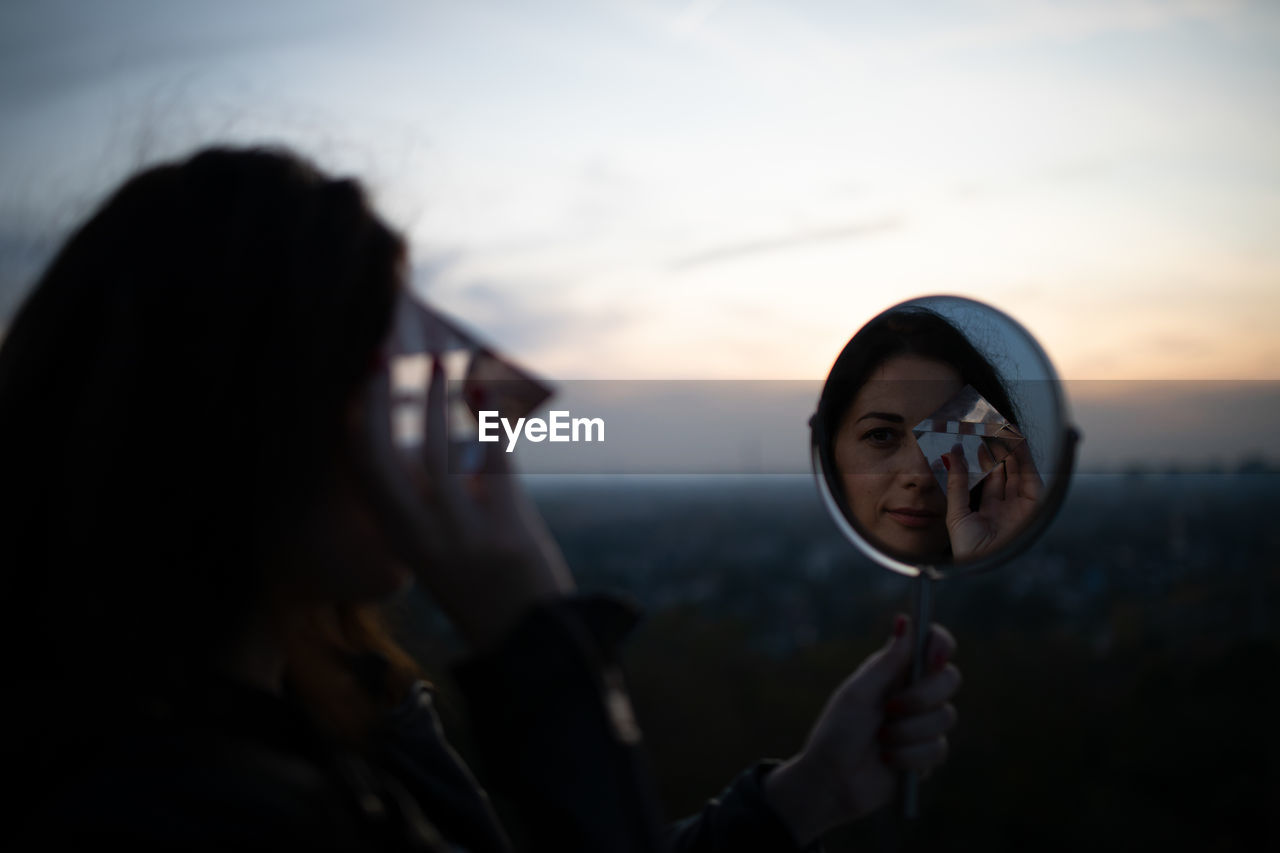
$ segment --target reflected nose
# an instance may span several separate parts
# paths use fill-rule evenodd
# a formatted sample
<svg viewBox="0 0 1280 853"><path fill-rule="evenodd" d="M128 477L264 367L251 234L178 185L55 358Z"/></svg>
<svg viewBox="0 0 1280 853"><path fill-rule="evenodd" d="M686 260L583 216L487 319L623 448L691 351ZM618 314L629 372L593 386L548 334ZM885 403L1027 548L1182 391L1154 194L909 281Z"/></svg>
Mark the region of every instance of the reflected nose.
<svg viewBox="0 0 1280 853"><path fill-rule="evenodd" d="M904 486L925 491L938 488L937 482L926 457L913 438L912 440L904 443L901 454L902 458L902 466L899 472L899 476Z"/></svg>

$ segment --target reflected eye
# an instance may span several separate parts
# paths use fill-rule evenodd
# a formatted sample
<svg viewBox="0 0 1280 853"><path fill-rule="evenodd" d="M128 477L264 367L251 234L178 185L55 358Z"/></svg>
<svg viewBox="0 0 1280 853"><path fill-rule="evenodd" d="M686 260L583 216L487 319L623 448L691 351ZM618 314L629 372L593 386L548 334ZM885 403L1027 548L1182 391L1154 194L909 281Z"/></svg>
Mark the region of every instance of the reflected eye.
<svg viewBox="0 0 1280 853"><path fill-rule="evenodd" d="M878 427L867 431L863 435L862 440L871 446L877 448L890 448L896 446L899 440L898 431L893 428L887 427Z"/></svg>

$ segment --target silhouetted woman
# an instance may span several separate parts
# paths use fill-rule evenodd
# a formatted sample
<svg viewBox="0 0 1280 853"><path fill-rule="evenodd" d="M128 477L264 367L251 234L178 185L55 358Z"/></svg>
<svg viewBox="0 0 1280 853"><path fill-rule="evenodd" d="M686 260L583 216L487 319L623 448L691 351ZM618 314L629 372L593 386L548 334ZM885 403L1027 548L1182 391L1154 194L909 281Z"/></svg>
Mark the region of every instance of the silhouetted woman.
<svg viewBox="0 0 1280 853"><path fill-rule="evenodd" d="M369 210L358 184L329 178L285 151L212 149L134 176L66 242L10 325L0 351L0 521L3 527L4 661L8 686L5 767L18 790L5 832L30 848L122 842L131 849L506 850L511 846L485 795L445 741L415 664L383 627L376 607L416 580L446 613L472 653L456 670L491 778L517 809L530 850L789 850L887 801L897 768L929 769L943 759L957 678L946 632L933 635L934 674L909 690L900 690L910 650L904 627L837 691L804 750L786 763L763 762L747 771L700 814L664 833L613 652L632 615L613 599L578 597L559 551L496 452L474 476L447 473L442 383L432 382L426 446L408 494L376 452L383 424L371 417L405 260L404 243Z"/></svg>

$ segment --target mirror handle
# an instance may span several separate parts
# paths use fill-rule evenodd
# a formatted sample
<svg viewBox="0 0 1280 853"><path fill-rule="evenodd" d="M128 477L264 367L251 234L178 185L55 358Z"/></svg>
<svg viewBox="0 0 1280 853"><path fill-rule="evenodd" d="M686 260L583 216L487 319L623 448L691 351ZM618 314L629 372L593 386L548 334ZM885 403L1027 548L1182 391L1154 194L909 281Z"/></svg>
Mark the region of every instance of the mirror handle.
<svg viewBox="0 0 1280 853"><path fill-rule="evenodd" d="M923 569L913 583L914 600L912 657L910 683L915 684L920 680L923 674L925 651L932 615L933 581L929 569ZM913 820L919 817L919 790L920 776L917 770L905 770L902 775L902 813L904 818Z"/></svg>

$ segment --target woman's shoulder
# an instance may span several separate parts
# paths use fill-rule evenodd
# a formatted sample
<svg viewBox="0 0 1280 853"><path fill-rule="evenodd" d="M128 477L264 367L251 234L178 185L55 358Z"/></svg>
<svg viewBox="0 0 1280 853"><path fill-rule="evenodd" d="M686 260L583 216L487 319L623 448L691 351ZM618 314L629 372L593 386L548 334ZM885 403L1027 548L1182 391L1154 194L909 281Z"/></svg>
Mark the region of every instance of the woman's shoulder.
<svg viewBox="0 0 1280 853"><path fill-rule="evenodd" d="M31 798L36 805L22 822L28 844L47 849L56 842L70 842L77 847L109 839L144 848L216 850L275 847L332 851L409 848L446 849L433 825L423 817L417 803L394 778L372 766L362 755L319 736L285 701L242 693L230 697L222 695L197 714L164 714L136 719L108 736L61 752L55 767L46 765L45 789Z"/></svg>
<svg viewBox="0 0 1280 853"><path fill-rule="evenodd" d="M359 823L325 772L317 764L260 742L203 731L138 731L69 762L63 773L53 775L36 811L26 821L28 839L34 842L108 840L126 840L148 847L190 848L218 850L280 842L326 850L361 849Z"/></svg>

